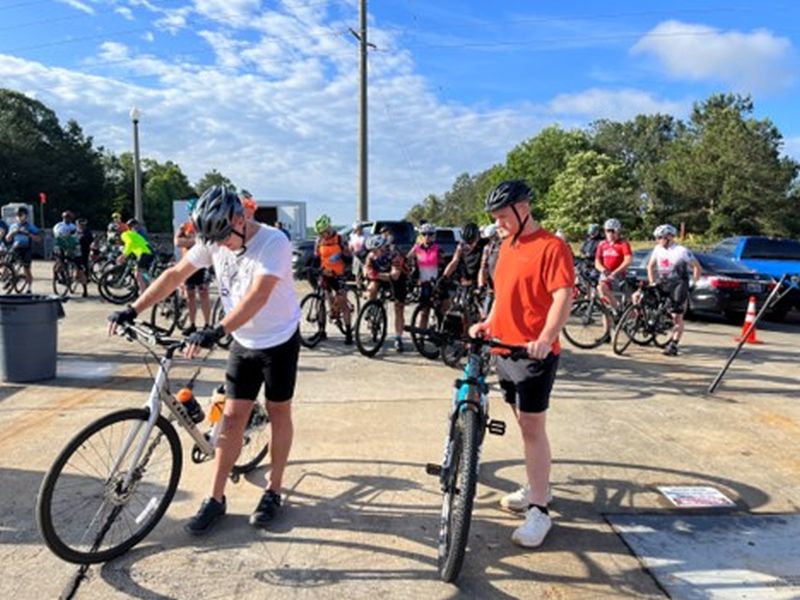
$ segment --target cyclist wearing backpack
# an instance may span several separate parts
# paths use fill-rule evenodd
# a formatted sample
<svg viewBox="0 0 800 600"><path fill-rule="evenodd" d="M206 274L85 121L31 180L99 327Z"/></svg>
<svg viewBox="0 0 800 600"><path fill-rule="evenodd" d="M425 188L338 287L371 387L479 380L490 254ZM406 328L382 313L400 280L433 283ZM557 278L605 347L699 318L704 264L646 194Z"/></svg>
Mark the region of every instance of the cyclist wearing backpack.
<svg viewBox="0 0 800 600"><path fill-rule="evenodd" d="M315 221L315 230L318 236L315 242L314 255L320 262L327 304L330 308L331 317L335 319L341 311L343 320L346 326L345 345L351 345L352 341L351 321L352 317L349 305L346 300L343 282L345 275L345 257L349 255L349 250L342 236L333 229L330 217L323 214Z"/></svg>
<svg viewBox="0 0 800 600"><path fill-rule="evenodd" d="M293 438L291 402L295 387L300 345L299 323L300 311L294 288L291 266L291 245L286 236L278 230L245 218L241 202L236 194L224 186L213 186L203 193L192 214L192 220L201 244L197 244L174 266L166 270L128 309L114 313L109 318L109 330L112 334L118 324L130 323L145 310L167 297L198 269L213 266L226 316L216 328L197 331L188 336L185 355L195 357L201 348L211 348L229 333L233 336L226 369L225 400L222 427L214 459L214 475L210 496L204 500L198 512L186 525L186 530L193 535L205 534L226 513L225 486L229 475L241 451L243 435L262 384L264 388L271 429L271 468L264 493L249 522L256 527L267 527L277 515L281 505L280 489Z"/></svg>
<svg viewBox="0 0 800 600"><path fill-rule="evenodd" d="M499 233L503 239L495 274L495 300L489 315L486 319L470 328L470 335L495 338L507 344L526 346L531 360L514 361L499 354L497 362L497 373L506 401L512 405L519 424L524 445L525 464L528 484L501 499L502 507L516 511L526 511L526 521L513 532L512 539L516 544L526 547L538 547L552 526L548 512L551 454L546 429L546 418L550 395L556 375L560 349L558 336L569 316L575 275L571 250L565 242L543 229L530 215L531 190L524 181L512 180L500 183L489 195L486 201L486 209L496 221Z"/></svg>

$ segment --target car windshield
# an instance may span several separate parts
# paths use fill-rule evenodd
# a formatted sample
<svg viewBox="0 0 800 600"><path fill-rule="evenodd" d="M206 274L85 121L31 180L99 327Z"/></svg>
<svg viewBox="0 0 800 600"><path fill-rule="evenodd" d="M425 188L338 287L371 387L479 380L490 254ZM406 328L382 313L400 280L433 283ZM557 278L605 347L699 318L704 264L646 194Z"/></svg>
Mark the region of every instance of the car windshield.
<svg viewBox="0 0 800 600"><path fill-rule="evenodd" d="M443 243L448 243L455 242L455 233L451 230L441 229L436 231L435 236L436 242Z"/></svg>
<svg viewBox="0 0 800 600"><path fill-rule="evenodd" d="M787 260L800 261L800 242L795 240L787 239L752 238L747 240L742 255L742 259L758 259Z"/></svg>
<svg viewBox="0 0 800 600"><path fill-rule="evenodd" d="M642 267L646 266L647 261L652 251L649 249L642 249L638 250L634 250L633 254L631 266L634 267Z"/></svg>
<svg viewBox="0 0 800 600"><path fill-rule="evenodd" d="M709 272L725 272L748 273L753 273L753 270L748 268L741 264L729 259L713 254L698 254L695 255L703 270Z"/></svg>
<svg viewBox="0 0 800 600"><path fill-rule="evenodd" d="M400 244L414 244L415 234L413 226L407 222L377 222L376 225L379 232L385 227L388 227L390 231L395 243Z"/></svg>

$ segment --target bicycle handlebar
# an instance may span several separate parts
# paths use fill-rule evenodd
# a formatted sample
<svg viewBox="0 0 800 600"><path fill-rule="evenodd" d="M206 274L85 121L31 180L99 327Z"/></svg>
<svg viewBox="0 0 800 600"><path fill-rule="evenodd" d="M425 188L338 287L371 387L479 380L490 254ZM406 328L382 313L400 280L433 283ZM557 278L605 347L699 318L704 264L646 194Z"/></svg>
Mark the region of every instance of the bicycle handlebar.
<svg viewBox="0 0 800 600"><path fill-rule="evenodd" d="M121 332L118 334L130 341L141 340L153 346L160 346L170 348L174 350L182 348L185 344L185 340L163 336L153 327L143 322L133 322L135 323L117 325Z"/></svg>
<svg viewBox="0 0 800 600"><path fill-rule="evenodd" d="M530 357L526 347L522 346L506 344L496 339L477 338L466 336L461 339L466 343L478 347L482 346L510 351L508 357L514 360L518 360L525 359L540 362ZM409 326L405 326L404 330L413 334L428 336L436 344L442 344L446 336L439 332L432 329Z"/></svg>

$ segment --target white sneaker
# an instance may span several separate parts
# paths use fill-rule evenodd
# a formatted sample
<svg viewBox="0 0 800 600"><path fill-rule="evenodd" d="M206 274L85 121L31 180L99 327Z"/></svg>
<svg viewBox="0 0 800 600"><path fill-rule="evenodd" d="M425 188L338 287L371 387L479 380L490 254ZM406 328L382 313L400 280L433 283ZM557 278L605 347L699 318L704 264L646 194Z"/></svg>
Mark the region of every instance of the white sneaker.
<svg viewBox="0 0 800 600"><path fill-rule="evenodd" d="M532 503L532 498L530 485L528 484L509 494L501 498L500 503L501 507L512 512L526 512ZM553 499L551 487L548 485L546 502L549 506Z"/></svg>
<svg viewBox="0 0 800 600"><path fill-rule="evenodd" d="M512 533L512 541L517 545L528 548L534 548L540 546L544 540L552 525L552 521L549 515L544 514L537 507L533 507L527 511L525 522Z"/></svg>

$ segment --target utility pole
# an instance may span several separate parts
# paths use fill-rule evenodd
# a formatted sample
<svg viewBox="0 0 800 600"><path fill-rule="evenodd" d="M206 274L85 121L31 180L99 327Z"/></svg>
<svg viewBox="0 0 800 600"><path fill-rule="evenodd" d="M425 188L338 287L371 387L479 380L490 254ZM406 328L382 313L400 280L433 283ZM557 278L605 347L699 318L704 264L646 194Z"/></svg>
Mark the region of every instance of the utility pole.
<svg viewBox="0 0 800 600"><path fill-rule="evenodd" d="M360 72L359 99L359 133L358 150L359 180L358 184L359 192L357 211L358 219L364 221L368 219L368 135L367 78L367 0L360 0L360 21L359 32L356 36L359 40Z"/></svg>

